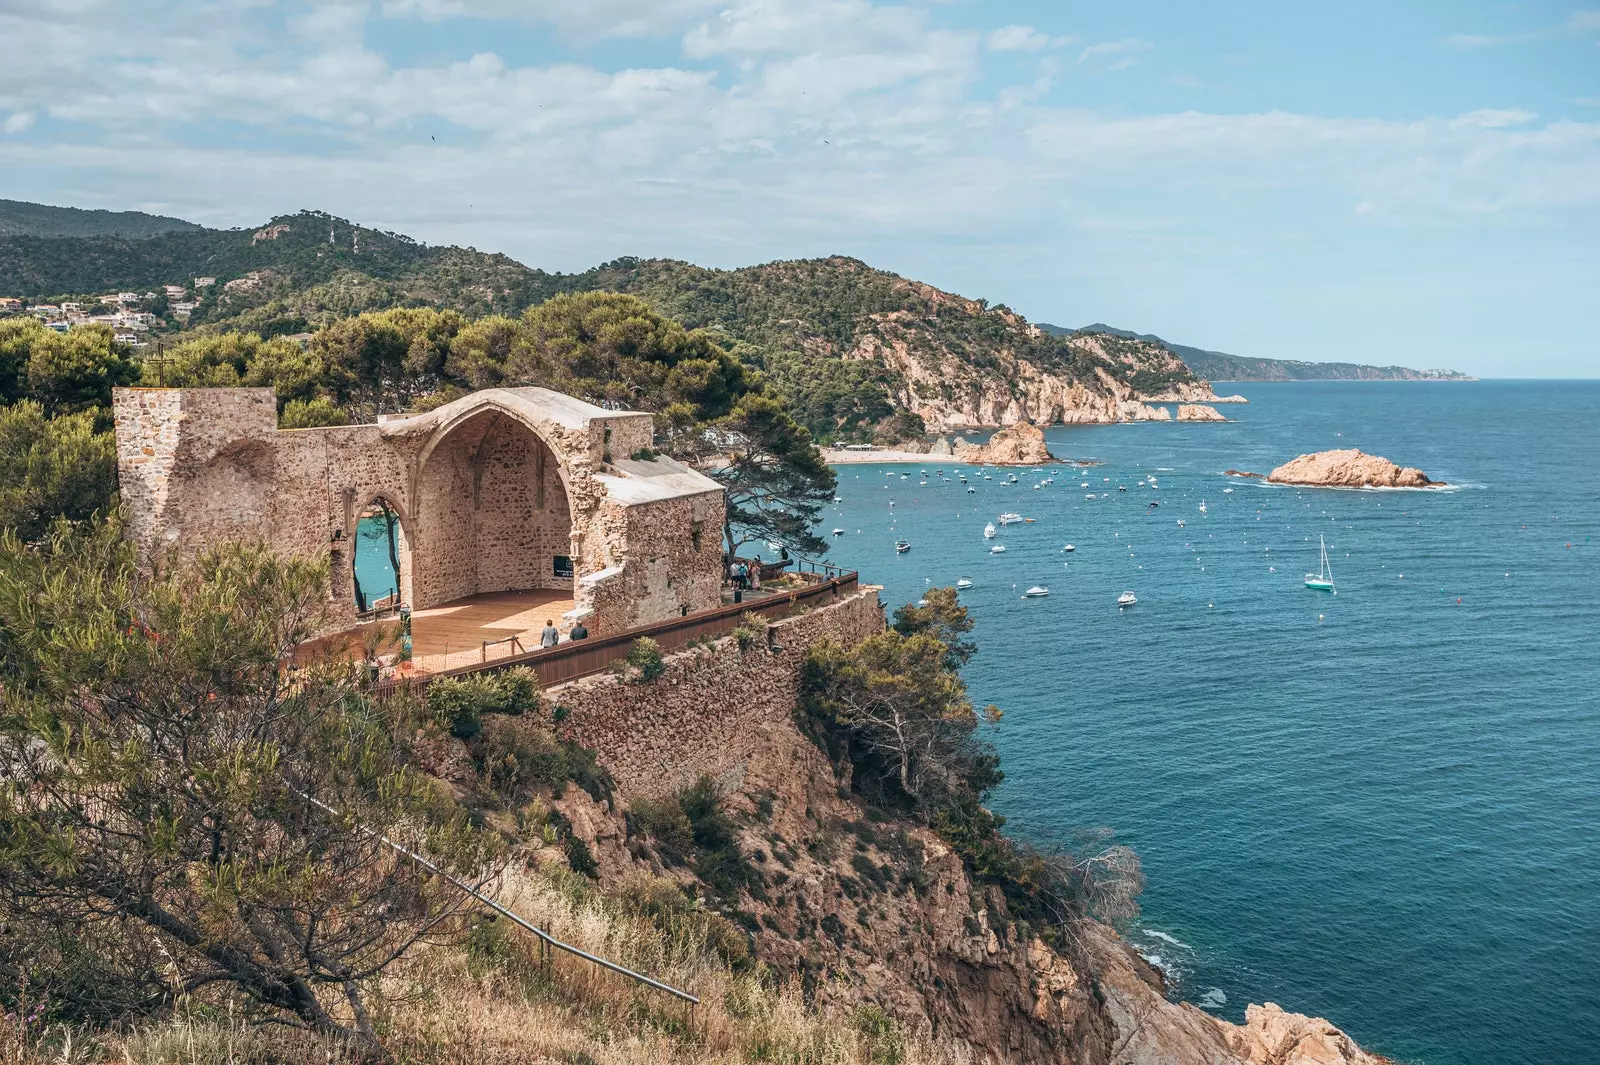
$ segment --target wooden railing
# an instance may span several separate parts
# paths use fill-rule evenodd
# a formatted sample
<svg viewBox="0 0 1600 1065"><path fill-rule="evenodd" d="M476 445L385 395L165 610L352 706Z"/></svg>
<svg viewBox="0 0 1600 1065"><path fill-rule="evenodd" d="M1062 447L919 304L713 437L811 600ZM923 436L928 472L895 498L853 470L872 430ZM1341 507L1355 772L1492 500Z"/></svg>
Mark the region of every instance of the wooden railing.
<svg viewBox="0 0 1600 1065"><path fill-rule="evenodd" d="M564 642L556 646L460 665L430 673L384 680L376 686L380 694L405 684L424 685L434 677L452 677L483 671L525 666L535 669L542 688L605 671L626 655L636 639L647 637L656 640L664 652L675 651L698 639L722 637L737 627L748 612L770 620L780 620L802 609L823 605L855 591L859 584L858 572L848 571L802 588L741 603L728 604L682 617L626 630L611 635Z"/></svg>

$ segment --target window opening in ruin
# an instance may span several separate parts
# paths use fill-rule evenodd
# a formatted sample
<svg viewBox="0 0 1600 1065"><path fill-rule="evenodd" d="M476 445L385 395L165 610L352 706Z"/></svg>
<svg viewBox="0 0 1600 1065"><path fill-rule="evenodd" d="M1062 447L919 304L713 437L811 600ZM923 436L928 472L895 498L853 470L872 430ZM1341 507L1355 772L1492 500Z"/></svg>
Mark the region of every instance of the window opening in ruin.
<svg viewBox="0 0 1600 1065"><path fill-rule="evenodd" d="M354 596L358 613L397 607L400 599L400 571L401 529L398 513L384 500L378 499L365 509L356 524L355 544L352 554Z"/></svg>

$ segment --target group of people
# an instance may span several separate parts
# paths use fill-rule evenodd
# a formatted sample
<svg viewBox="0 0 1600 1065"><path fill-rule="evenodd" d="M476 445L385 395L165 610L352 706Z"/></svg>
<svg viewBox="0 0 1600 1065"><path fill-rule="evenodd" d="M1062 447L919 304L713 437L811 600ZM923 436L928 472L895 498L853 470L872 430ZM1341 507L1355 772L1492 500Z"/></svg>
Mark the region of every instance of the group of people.
<svg viewBox="0 0 1600 1065"><path fill-rule="evenodd" d="M762 560L758 554L749 564L736 558L729 564L728 573L730 583L734 588L744 590L760 590L761 582Z"/></svg>
<svg viewBox="0 0 1600 1065"><path fill-rule="evenodd" d="M561 635L552 618L547 620L546 625L542 631L540 641L541 648L555 647L560 641ZM589 632L580 619L573 626L569 633L569 640L580 640L588 638Z"/></svg>

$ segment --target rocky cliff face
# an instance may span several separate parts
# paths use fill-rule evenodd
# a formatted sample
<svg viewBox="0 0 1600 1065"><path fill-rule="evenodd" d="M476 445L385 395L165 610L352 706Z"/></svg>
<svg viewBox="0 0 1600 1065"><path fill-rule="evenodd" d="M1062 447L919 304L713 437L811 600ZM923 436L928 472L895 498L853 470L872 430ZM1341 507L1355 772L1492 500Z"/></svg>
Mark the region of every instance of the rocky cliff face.
<svg viewBox="0 0 1600 1065"><path fill-rule="evenodd" d="M1356 449L1342 449L1302 455L1274 469L1267 477L1268 482L1310 486L1359 488L1363 487L1418 488L1443 486L1443 482L1431 481L1420 469L1402 467L1382 457L1367 454Z"/></svg>
<svg viewBox="0 0 1600 1065"><path fill-rule="evenodd" d="M1000 889L974 879L959 856L929 827L869 808L850 786L849 766L838 768L796 727L792 704L767 699L768 709L740 725L752 734L741 758L723 764L715 781L748 873L719 897L688 863L629 825L629 802L642 806L652 789L599 802L575 787L552 803L580 842L603 886L613 886L642 871L675 880L746 930L756 957L781 978L797 978L817 1007L841 1015L869 1004L976 1061L1037 1065L1379 1065L1327 1022L1285 1013L1274 1006L1253 1008L1244 1026L1225 1023L1192 1006L1168 1001L1162 978L1107 927L1085 920L1045 942L1039 931L1014 918ZM778 692L784 682L763 672L780 657L727 640L669 657L667 678L684 662L723 655L750 684ZM472 771L465 759L442 750L425 759L429 770L446 778ZM686 754L661 745L659 775L672 779ZM570 860L566 848L552 844L528 859L563 866ZM671 698L657 683L629 688L639 700ZM546 693L552 703L567 705L563 687ZM802 645L797 631L785 645Z"/></svg>
<svg viewBox="0 0 1600 1065"><path fill-rule="evenodd" d="M862 336L844 358L879 362L890 374L892 401L920 416L931 431L1020 424L1087 424L1171 420L1170 412L1152 402L1203 403L1216 401L1209 384L1194 377L1177 357L1159 344L1097 334L1051 339L1015 315L1004 319L1016 338L1012 343L1002 329L992 349L981 352L940 342L904 312L874 317L873 329Z"/></svg>
<svg viewBox="0 0 1600 1065"><path fill-rule="evenodd" d="M798 974L820 1007L844 1011L875 1004L907 1027L968 1047L974 1061L1064 1065L1383 1065L1328 1022L1282 1011L1276 1005L1252 1006L1242 1027L1220 1020L1189 1004L1168 1001L1162 978L1106 926L1086 922L1073 941L1051 946L1009 915L1001 892L974 882L959 858L931 830L869 811L843 788L825 757L793 728L768 729L759 756L723 781L724 803L740 825L740 846L759 880L737 899L716 904L751 932L755 955L779 974ZM616 883L645 870L701 890L689 868L666 861L628 831L624 798L601 804L575 788L555 804L596 859L602 883ZM561 865L566 857L554 846L537 857Z"/></svg>

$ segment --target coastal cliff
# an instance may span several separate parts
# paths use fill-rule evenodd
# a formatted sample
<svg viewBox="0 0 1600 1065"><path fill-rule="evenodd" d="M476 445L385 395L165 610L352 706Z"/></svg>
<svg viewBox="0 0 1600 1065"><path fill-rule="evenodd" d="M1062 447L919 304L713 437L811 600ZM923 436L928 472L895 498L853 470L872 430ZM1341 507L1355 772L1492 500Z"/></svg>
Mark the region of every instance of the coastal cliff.
<svg viewBox="0 0 1600 1065"><path fill-rule="evenodd" d="M1066 933L1021 919L1003 884L976 874L953 845L925 823L871 806L852 785L856 767L809 732L795 698L807 640L866 631L877 589L774 625L766 641L726 639L667 657L661 677L646 686L608 675L550 689L545 699L562 710L565 734L597 749L603 765L625 737L639 756L615 761L617 793L604 800L574 787L550 802L573 842L535 842L524 862L560 874L579 852L603 891L626 891L641 879L671 882L744 931L752 957L777 978L797 977L815 1011L838 1019L883 1016L940 1050L936 1060L1050 1065L1382 1065L1329 1023L1267 1006L1251 1007L1242 1026L1223 1021L1189 1004L1169 1001L1164 979L1109 927L1082 917ZM696 777L714 788L725 848L715 856L683 856L692 846L689 821L669 832L672 787ZM433 768L447 777L469 771L466 753L440 753ZM538 732L539 723L516 717L511 727Z"/></svg>
<svg viewBox="0 0 1600 1065"><path fill-rule="evenodd" d="M1442 487L1444 483L1431 480L1420 469L1400 466L1383 457L1367 454L1357 449L1342 449L1302 455L1272 470L1265 479L1273 483L1309 486L1359 488L1367 487L1412 488Z"/></svg>
<svg viewBox="0 0 1600 1065"><path fill-rule="evenodd" d="M1171 420L1171 412L1155 403L1200 404L1218 402L1208 383L1190 376L1180 360L1157 343L1084 333L1057 341L1081 368L1074 372L1045 360L1031 358L1011 347L999 347L982 364L971 359L969 353L932 345L900 316L886 316L845 355L845 359L880 362L891 374L894 403L919 416L931 431L1014 425L1020 422L1069 425ZM1043 340L1044 334L1014 315L1006 323L1021 335ZM1139 388L1150 381L1150 391Z"/></svg>

